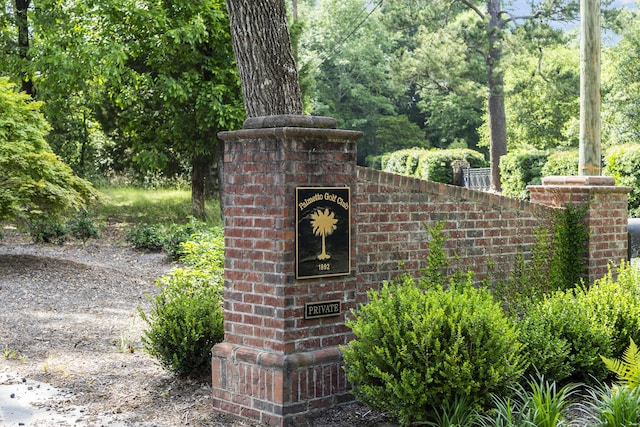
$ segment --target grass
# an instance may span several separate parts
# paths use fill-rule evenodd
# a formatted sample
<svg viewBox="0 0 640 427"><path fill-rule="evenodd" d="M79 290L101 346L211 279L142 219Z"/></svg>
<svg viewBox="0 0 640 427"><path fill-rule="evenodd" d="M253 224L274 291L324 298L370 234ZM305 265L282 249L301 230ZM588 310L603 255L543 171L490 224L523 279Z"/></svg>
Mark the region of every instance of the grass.
<svg viewBox="0 0 640 427"><path fill-rule="evenodd" d="M187 223L191 214L191 204L190 200L191 194L189 190L167 189L152 190L129 187L108 187L100 189L102 199L92 210L97 220L104 223L115 224L157 224L166 225ZM218 200L206 200L207 225L220 225L221 223Z"/></svg>

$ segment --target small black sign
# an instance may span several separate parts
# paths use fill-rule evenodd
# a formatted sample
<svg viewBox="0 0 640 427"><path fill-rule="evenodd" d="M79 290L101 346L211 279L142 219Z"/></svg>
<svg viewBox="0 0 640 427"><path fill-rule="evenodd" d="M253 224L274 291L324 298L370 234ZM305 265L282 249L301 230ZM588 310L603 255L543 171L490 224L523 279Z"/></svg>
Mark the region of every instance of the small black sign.
<svg viewBox="0 0 640 427"><path fill-rule="evenodd" d="M337 300L333 301L320 302L308 303L305 304L305 319L310 319L324 317L335 316L341 314L341 301Z"/></svg>
<svg viewBox="0 0 640 427"><path fill-rule="evenodd" d="M296 275L298 279L346 275L350 274L350 187L326 187L318 188L298 187L296 191Z"/></svg>

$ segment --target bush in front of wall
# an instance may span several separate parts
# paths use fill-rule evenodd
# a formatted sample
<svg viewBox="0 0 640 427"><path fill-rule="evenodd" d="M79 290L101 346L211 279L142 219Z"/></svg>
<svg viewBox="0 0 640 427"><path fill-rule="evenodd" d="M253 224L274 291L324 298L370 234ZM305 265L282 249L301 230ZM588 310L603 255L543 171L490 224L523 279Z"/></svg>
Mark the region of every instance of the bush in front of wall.
<svg viewBox="0 0 640 427"><path fill-rule="evenodd" d="M530 364L528 375L539 373L549 380L562 383L571 380L590 382L594 380L603 380L608 374L600 356L610 357L612 353L612 333L605 319L594 312L586 295L588 291L583 288L565 291L558 291L546 296L540 301L532 305L520 321L520 327L523 342L526 343Z"/></svg>
<svg viewBox="0 0 640 427"><path fill-rule="evenodd" d="M475 406L484 402L490 392L502 390L517 381L522 371L522 348L517 330L504 314L487 290L473 287L470 275L466 281L452 282L448 290L438 286L417 286L411 278L406 277L398 283L384 284L382 291L369 291L369 303L360 307L348 323L356 338L343 350L347 376L358 399L375 409L393 411L403 425L418 422L434 421L434 415L443 402L467 396Z"/></svg>
<svg viewBox="0 0 640 427"><path fill-rule="evenodd" d="M608 274L597 280L582 296L591 317L600 319L611 332L611 354L617 358L622 357L630 341L640 342L640 270L624 260L618 267L610 266Z"/></svg>

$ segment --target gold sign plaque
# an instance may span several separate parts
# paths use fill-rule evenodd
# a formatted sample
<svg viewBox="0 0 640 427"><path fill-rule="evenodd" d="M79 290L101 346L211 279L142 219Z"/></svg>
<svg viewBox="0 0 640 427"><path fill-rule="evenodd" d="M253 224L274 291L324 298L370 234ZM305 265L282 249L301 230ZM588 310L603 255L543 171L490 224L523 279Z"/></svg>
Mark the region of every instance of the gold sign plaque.
<svg viewBox="0 0 640 427"><path fill-rule="evenodd" d="M351 244L350 231L350 187L297 187L296 192L296 278L301 279L346 275L350 273Z"/></svg>

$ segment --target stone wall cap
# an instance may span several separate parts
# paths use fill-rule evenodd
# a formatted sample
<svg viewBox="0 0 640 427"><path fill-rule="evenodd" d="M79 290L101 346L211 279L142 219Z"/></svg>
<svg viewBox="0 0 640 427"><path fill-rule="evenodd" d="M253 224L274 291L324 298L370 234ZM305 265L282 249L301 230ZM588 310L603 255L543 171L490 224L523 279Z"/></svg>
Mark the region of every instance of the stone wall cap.
<svg viewBox="0 0 640 427"><path fill-rule="evenodd" d="M245 129L260 129L269 128L294 127L333 129L337 129L337 122L334 118L322 116L298 115L275 115L271 116L252 117L245 120L243 127Z"/></svg>
<svg viewBox="0 0 640 427"><path fill-rule="evenodd" d="M613 177L605 176L550 176L542 178L542 185L549 186L563 186L561 185L570 186L615 186L615 181Z"/></svg>

